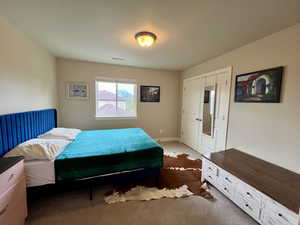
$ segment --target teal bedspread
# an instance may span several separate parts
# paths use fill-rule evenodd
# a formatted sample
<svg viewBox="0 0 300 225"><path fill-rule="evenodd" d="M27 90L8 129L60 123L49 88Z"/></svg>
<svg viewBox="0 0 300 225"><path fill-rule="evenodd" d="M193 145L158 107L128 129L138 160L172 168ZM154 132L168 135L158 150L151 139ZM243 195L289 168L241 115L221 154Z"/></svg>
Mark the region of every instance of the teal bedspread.
<svg viewBox="0 0 300 225"><path fill-rule="evenodd" d="M147 134L141 128L128 128L126 129L100 130L82 131L77 137L55 160L55 166L56 180L60 181L63 180L77 179L117 172L142 168L158 168L163 166L163 150L159 144L157 143Z"/></svg>

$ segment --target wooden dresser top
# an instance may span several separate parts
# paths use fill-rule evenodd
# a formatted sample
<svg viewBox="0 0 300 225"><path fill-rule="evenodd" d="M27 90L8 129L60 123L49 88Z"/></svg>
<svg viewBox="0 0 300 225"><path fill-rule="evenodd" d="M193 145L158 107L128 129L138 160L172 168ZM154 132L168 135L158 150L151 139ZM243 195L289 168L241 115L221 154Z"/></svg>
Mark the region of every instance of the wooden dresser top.
<svg viewBox="0 0 300 225"><path fill-rule="evenodd" d="M23 157L9 157L5 158L0 158L0 174L1 174L16 164L20 161L24 159Z"/></svg>
<svg viewBox="0 0 300 225"><path fill-rule="evenodd" d="M225 151L207 154L202 155L221 168L227 171L241 180L255 188L291 210L298 214L300 206L300 175L278 166L255 157L235 149L230 149Z"/></svg>

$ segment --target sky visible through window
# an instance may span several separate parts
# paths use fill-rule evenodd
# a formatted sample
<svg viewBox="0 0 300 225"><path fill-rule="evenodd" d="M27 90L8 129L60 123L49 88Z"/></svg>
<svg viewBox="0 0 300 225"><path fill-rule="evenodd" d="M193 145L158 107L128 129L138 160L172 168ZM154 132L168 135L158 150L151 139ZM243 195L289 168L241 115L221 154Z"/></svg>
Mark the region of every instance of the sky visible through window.
<svg viewBox="0 0 300 225"><path fill-rule="evenodd" d="M96 103L96 117L136 117L136 95L135 91L136 87L136 84L128 83L120 83L101 81L97 81L97 85L96 87L97 93L96 98L97 96Z"/></svg>
<svg viewBox="0 0 300 225"><path fill-rule="evenodd" d="M98 87L98 91L102 91L100 90L104 89L111 92L115 93L116 91L116 83L108 82L101 82L101 85L97 85ZM118 90L123 90L128 92L132 94L133 96L134 94L134 85L130 84L129 85L126 83L118 83Z"/></svg>

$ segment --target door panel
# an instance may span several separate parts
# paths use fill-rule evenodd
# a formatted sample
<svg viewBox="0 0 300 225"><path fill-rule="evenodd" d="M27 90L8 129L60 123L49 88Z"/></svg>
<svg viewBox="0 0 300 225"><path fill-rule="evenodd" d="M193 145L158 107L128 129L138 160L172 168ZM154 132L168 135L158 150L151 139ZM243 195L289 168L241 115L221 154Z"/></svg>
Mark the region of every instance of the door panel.
<svg viewBox="0 0 300 225"><path fill-rule="evenodd" d="M200 124L201 126L200 116L201 98L203 86L202 83L202 78L192 80L185 80L183 88L183 97L182 120L182 141L187 145L196 150L198 149L199 141L199 135L198 135Z"/></svg>
<svg viewBox="0 0 300 225"><path fill-rule="evenodd" d="M193 115L187 113L183 113L186 115L183 115L183 125L182 129L183 137L183 142L190 147L194 149L197 149L197 140L198 136L197 132L194 132L198 130L197 125L199 124L197 124Z"/></svg>
<svg viewBox="0 0 300 225"><path fill-rule="evenodd" d="M231 76L228 76L228 74L224 73L217 76L217 98L218 100L216 106L216 116L215 121L216 119L215 128L217 133L216 134L216 151L218 151L225 150L226 146L227 130L228 117L228 113L230 97L230 88Z"/></svg>
<svg viewBox="0 0 300 225"><path fill-rule="evenodd" d="M210 85L215 84L216 88L215 116L214 119L214 136L209 136L204 134L200 134L202 139L202 144L200 147L202 153L209 152L220 151L226 149L227 127L228 121L228 115L230 95L230 91L231 73L225 72L207 77L205 83L205 87Z"/></svg>
<svg viewBox="0 0 300 225"><path fill-rule="evenodd" d="M214 121L213 128L213 133L211 136L204 133L200 133L199 135L202 141L200 142L202 143L200 147L201 153L204 153L210 151L214 151L216 143L216 134L215 123ZM210 86L216 86L216 75L212 76L205 77L204 88ZM202 100L202 104L204 105L204 97ZM203 115L203 110L200 114ZM202 115L202 117L204 120L204 117ZM216 111L216 106L215 109Z"/></svg>

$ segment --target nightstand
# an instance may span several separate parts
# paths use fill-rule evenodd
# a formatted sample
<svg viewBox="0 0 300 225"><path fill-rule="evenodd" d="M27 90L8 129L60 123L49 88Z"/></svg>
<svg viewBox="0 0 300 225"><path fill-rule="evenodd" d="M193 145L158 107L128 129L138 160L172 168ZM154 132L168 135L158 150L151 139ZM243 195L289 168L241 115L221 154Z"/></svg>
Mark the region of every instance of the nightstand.
<svg viewBox="0 0 300 225"><path fill-rule="evenodd" d="M25 219L27 216L26 188L26 183L25 178L23 157L11 157L7 158L0 158L0 225L24 225Z"/></svg>

